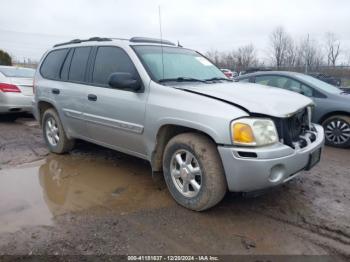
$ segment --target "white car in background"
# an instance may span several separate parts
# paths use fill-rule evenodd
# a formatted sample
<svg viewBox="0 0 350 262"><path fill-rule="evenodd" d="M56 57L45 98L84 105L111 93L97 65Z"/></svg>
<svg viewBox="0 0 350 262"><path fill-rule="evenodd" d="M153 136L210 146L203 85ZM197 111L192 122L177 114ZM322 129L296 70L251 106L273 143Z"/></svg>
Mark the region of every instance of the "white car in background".
<svg viewBox="0 0 350 262"><path fill-rule="evenodd" d="M14 113L27 112L32 112L33 86L33 78L35 73L34 69L18 67L8 66L0 66L0 114Z"/></svg>

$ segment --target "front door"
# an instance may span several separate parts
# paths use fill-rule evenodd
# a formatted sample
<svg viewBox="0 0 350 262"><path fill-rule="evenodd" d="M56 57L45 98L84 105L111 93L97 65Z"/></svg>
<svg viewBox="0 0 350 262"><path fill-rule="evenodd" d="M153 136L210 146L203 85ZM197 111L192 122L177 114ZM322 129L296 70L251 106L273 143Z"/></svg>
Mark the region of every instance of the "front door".
<svg viewBox="0 0 350 262"><path fill-rule="evenodd" d="M125 51L118 47L106 46L97 47L94 64L91 73L91 85L87 87L86 105L84 115L86 122L89 139L100 144L111 147L123 152L144 157L146 152L142 137L144 129L145 111L148 87L145 91L140 93L129 91L110 88L108 84L109 77L112 73L119 72L125 72L130 73L137 78L139 77L136 69L133 63Z"/></svg>

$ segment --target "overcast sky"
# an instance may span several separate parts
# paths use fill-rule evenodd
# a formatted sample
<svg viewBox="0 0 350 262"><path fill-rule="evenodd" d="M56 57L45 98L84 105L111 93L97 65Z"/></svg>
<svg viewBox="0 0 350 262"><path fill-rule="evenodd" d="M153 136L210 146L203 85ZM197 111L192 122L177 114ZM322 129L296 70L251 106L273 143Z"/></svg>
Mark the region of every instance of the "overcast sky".
<svg viewBox="0 0 350 262"><path fill-rule="evenodd" d="M126 38L137 36L159 37L158 6L161 6L162 18L163 38L176 42L179 40L182 45L204 52L211 49L227 51L242 45L252 43L257 47L260 57L265 57L268 44L268 36L275 27L282 26L292 35L296 38L304 37L309 33L310 37L318 41L320 45L326 31L334 31L341 41L343 49L350 50L350 0L344 0L236 0L179 0L175 1L147 0L142 1L128 0L0 0L1 7L0 24L0 49L4 49L19 59L28 58L39 60L44 51L56 43L76 38L84 38L94 36L121 37Z"/></svg>

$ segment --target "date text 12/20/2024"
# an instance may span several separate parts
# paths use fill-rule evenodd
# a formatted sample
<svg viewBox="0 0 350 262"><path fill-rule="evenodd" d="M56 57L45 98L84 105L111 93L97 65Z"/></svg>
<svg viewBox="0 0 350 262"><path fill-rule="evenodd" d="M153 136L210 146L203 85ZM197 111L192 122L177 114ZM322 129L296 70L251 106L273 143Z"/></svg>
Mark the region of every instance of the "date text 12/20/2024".
<svg viewBox="0 0 350 262"><path fill-rule="evenodd" d="M146 256L128 256L127 259L129 261L220 261L219 257L215 256L202 255L194 256L176 256L178 255L172 256L171 255L167 256L148 255Z"/></svg>

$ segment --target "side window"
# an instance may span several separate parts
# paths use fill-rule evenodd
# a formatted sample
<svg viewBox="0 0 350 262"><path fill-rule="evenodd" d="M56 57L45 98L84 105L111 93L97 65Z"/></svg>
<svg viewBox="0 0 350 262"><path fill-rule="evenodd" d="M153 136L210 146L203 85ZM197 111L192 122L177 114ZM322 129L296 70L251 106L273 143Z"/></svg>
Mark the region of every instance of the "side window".
<svg viewBox="0 0 350 262"><path fill-rule="evenodd" d="M270 86L276 87L278 88L282 88L286 89L286 86L289 79L285 77L281 76L271 76L267 84Z"/></svg>
<svg viewBox="0 0 350 262"><path fill-rule="evenodd" d="M46 57L40 68L40 72L44 78L53 79L59 79L60 69L61 71L62 64L67 55L68 49L59 49L57 50L51 51Z"/></svg>
<svg viewBox="0 0 350 262"><path fill-rule="evenodd" d="M302 94L309 97L313 97L314 96L313 89L308 86L307 86L303 84L301 84L301 90Z"/></svg>
<svg viewBox="0 0 350 262"><path fill-rule="evenodd" d="M301 93L301 83L297 81L292 79L288 79L285 84L283 88L291 91Z"/></svg>
<svg viewBox="0 0 350 262"><path fill-rule="evenodd" d="M275 85L270 85L272 84L270 83L274 84L273 83L276 77L272 76L256 76L255 79L255 83L264 85L268 86L272 86L279 87Z"/></svg>
<svg viewBox="0 0 350 262"><path fill-rule="evenodd" d="M246 78L244 79L239 79L239 82L247 83L251 82L249 80L249 78Z"/></svg>
<svg viewBox="0 0 350 262"><path fill-rule="evenodd" d="M121 48L115 47L99 47L96 56L93 72L92 78L92 82L97 84L104 85L108 85L108 79L111 74L117 72L126 72L132 74L136 79L137 75L136 69L133 63L127 54Z"/></svg>
<svg viewBox="0 0 350 262"><path fill-rule="evenodd" d="M306 96L312 97L313 95L313 90L309 87L300 83L300 82L295 80L288 77L280 76L257 76L256 79L256 83L274 87L276 87L284 89L302 94Z"/></svg>
<svg viewBox="0 0 350 262"><path fill-rule="evenodd" d="M61 72L61 80L65 81L68 80L69 69L70 67L71 61L74 51L74 49L70 49L70 50L63 64Z"/></svg>
<svg viewBox="0 0 350 262"><path fill-rule="evenodd" d="M279 88L283 88L286 89L287 82L290 79L282 76L277 76L267 75L265 76L256 76L256 83L265 85Z"/></svg>
<svg viewBox="0 0 350 262"><path fill-rule="evenodd" d="M73 56L71 62L68 78L68 80L73 81L80 82L84 82L85 78L85 73L89 56L91 49L91 47L78 47L80 48L75 48Z"/></svg>
<svg viewBox="0 0 350 262"><path fill-rule="evenodd" d="M299 93L306 96L311 97L313 96L313 91L310 87L303 84L298 81L292 79L288 79L284 88L291 91Z"/></svg>

